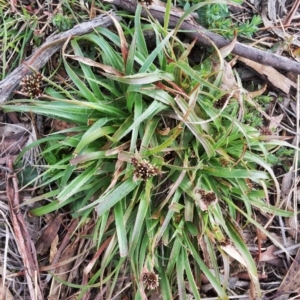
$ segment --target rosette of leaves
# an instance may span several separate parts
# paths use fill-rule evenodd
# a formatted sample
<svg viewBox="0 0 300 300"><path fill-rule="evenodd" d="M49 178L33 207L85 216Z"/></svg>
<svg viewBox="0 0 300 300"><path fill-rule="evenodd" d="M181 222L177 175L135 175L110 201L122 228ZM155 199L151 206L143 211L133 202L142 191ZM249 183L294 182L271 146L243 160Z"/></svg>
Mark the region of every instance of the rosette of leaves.
<svg viewBox="0 0 300 300"><path fill-rule="evenodd" d="M42 140L43 150L40 154L49 164L41 176L42 185L52 185L52 190L43 197L50 202L30 212L35 215L42 215L63 207L80 217L80 224L84 224L95 213L92 237L96 248L104 246L102 259L95 261L88 282L78 294L78 299L82 298L90 287L97 282L103 290L109 281L109 288L104 296L108 299L112 299L118 279L125 275L133 279L130 286L132 294L139 299L154 292L152 288L159 290L165 299L173 299L179 294L184 299L187 284L195 299L200 299L202 274L207 278L218 297L226 300L231 293L219 275L221 269L230 270L227 249L223 241L231 240L232 246L242 259L238 262L246 266L258 294L260 290L256 265L240 233L241 227L250 222L267 234L266 230L254 221L253 214L259 211L284 216L292 214L278 207L278 199L272 205L265 201L267 188L271 185L278 189L278 183L272 170L266 162L269 151L278 146L277 141L261 142L259 129L244 124L239 100L232 97L221 106L213 104L229 93L220 88L221 82L208 77L203 78L200 72L189 64L188 56L193 46L180 43L173 30L167 32L157 23L141 25L141 7L137 6L133 29L116 23L118 34L100 27L94 33L72 39L68 56L64 58L64 66L72 84L63 86L54 83L44 92L51 97L52 102L33 100L21 105L6 104L5 111L28 111L75 123L76 127L50 135ZM156 35L156 47L149 54L142 30L153 28ZM234 220L239 213L241 221L238 225ZM207 209L201 209L200 201L204 201ZM204 251L209 259L202 259ZM73 131L72 136L65 133Z"/></svg>

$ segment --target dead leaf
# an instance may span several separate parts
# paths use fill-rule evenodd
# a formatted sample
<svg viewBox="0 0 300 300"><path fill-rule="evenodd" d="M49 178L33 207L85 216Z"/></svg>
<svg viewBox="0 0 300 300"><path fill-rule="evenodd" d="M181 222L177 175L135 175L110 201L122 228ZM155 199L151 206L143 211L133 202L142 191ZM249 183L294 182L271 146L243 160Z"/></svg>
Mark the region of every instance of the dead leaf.
<svg viewBox="0 0 300 300"><path fill-rule="evenodd" d="M284 115L282 114L277 116L272 116L270 119L270 121L269 126L268 126L271 131L275 131L280 124L282 120Z"/></svg>
<svg viewBox="0 0 300 300"><path fill-rule="evenodd" d="M205 263L206 266L208 267L212 267L211 264L212 266L211 260L209 255L208 246L203 237L204 236L202 236L198 238L198 242L200 247L202 251L203 259Z"/></svg>
<svg viewBox="0 0 300 300"><path fill-rule="evenodd" d="M266 7L265 5L262 5L262 11L260 15L263 21L265 27L270 28L271 28L273 32L285 41L289 40L290 44L300 46L300 42L298 39L297 35L293 36L284 31L280 28L276 27L277 23L275 25L275 22L277 22L277 17L278 13L276 10L277 5L274 5L274 0L268 0L269 3L268 8L268 14L272 20L271 22L267 16Z"/></svg>
<svg viewBox="0 0 300 300"><path fill-rule="evenodd" d="M213 71L217 73L221 71L222 73L223 71L222 78L222 82L221 89L226 90L232 91L233 90L238 90L233 94L235 98L239 99L239 96L240 92L238 91L239 87L234 75L231 65L224 60L221 60L221 58L224 58L229 55L235 46L236 45L237 37L236 33L235 32L235 36L231 43L220 49L219 50L220 56L215 53L210 57L213 69Z"/></svg>
<svg viewBox="0 0 300 300"><path fill-rule="evenodd" d="M20 132L22 133L14 134L12 135L5 138L5 139L1 141L0 146L0 152L3 156L5 153L9 153L10 155L14 155L19 153L26 143L28 139L28 134L24 132Z"/></svg>
<svg viewBox="0 0 300 300"><path fill-rule="evenodd" d="M246 267L247 267L247 265L244 259L241 255L236 249L234 246L230 245L224 245L226 246L221 246L221 247L223 250L224 251L230 256L236 260L241 264Z"/></svg>
<svg viewBox="0 0 300 300"><path fill-rule="evenodd" d="M41 236L36 244L36 252L39 254L43 255L50 247L52 243L56 236L62 222L62 215L58 215L52 220Z"/></svg>
<svg viewBox="0 0 300 300"><path fill-rule="evenodd" d="M296 236L299 230L298 225L297 216L295 219L295 216L294 216L287 218L285 221L285 222L287 229L286 229L288 234L293 238L296 238Z"/></svg>
<svg viewBox="0 0 300 300"><path fill-rule="evenodd" d="M278 259L278 256L273 254L275 251L279 249L274 245L270 245L272 246L267 247L267 250L261 253L259 262L267 262L274 259Z"/></svg>
<svg viewBox="0 0 300 300"><path fill-rule="evenodd" d="M51 264L53 260L57 253L58 245L59 241L59 237L60 236L56 235L52 243L51 244L49 259L49 261Z"/></svg>
<svg viewBox="0 0 300 300"><path fill-rule="evenodd" d="M222 88L225 88L225 90L231 90L238 89L238 85L235 78L233 71L230 64L226 62L224 62L223 74L222 83ZM240 96L234 94L234 97L238 99L239 97Z"/></svg>
<svg viewBox="0 0 300 300"><path fill-rule="evenodd" d="M262 88L256 91L252 92L248 92L248 94L251 95L249 96L253 98L261 96L266 90L267 88L267 84L264 84Z"/></svg>
<svg viewBox="0 0 300 300"><path fill-rule="evenodd" d="M51 299L54 300L58 299L62 299L60 296L65 290L68 287L64 285L59 281L57 281L53 279L51 290L49 293L49 300ZM60 262L68 261L69 259L74 257L76 254L79 243L78 240L74 240L65 250L61 258L60 257ZM72 260L69 263L62 265L54 270L57 277L61 280L62 280L66 281L68 277L68 274L71 270L74 263Z"/></svg>
<svg viewBox="0 0 300 300"><path fill-rule="evenodd" d="M17 0L10 0L11 10L12 13L16 13L17 12L16 8L17 4Z"/></svg>
<svg viewBox="0 0 300 300"><path fill-rule="evenodd" d="M299 291L300 283L300 248L299 248L295 258L280 286L278 290L278 292L277 297L283 295L289 295L289 294L297 292L298 289Z"/></svg>
<svg viewBox="0 0 300 300"><path fill-rule="evenodd" d="M122 173L125 167L125 165L123 161L121 160L117 160L117 162L115 164L115 169L111 182L109 186L104 193L108 191L113 189L118 181L120 176Z"/></svg>
<svg viewBox="0 0 300 300"><path fill-rule="evenodd" d="M83 63L87 65L102 69L103 71L107 73L112 74L118 77L122 77L124 76L122 73L110 66L95 62L94 60L84 57L74 55L70 55L66 54L64 55L73 59Z"/></svg>
<svg viewBox="0 0 300 300"><path fill-rule="evenodd" d="M21 133L27 130L24 124L20 123L16 124L5 124L5 125L0 127L0 137L7 137L11 136L15 134Z"/></svg>
<svg viewBox="0 0 300 300"><path fill-rule="evenodd" d="M285 76L280 73L275 69L269 66L266 66L245 58L240 57L237 59L252 69L261 77L266 80L273 86L278 89L282 92L286 94L288 94L292 86L296 89L296 84L289 79Z"/></svg>
<svg viewBox="0 0 300 300"><path fill-rule="evenodd" d="M107 14L113 21L118 33L120 40L121 47L121 51L123 59L124 65L126 65L128 56L128 51L129 53L127 41L125 37L124 33L119 21L111 14Z"/></svg>
<svg viewBox="0 0 300 300"><path fill-rule="evenodd" d="M283 199L285 199L289 194L293 183L294 171L293 165L288 172L284 175L282 180L281 191Z"/></svg>
<svg viewBox="0 0 300 300"><path fill-rule="evenodd" d="M69 129L75 127L75 125L71 123L68 123L68 122L56 119L54 119L53 121L52 119L51 126L52 130L56 131L55 132ZM68 132L67 135L70 136L76 134L73 132Z"/></svg>
<svg viewBox="0 0 300 300"><path fill-rule="evenodd" d="M227 45L223 47L220 50L219 48L219 52L220 52L222 57L224 58L228 56L231 53L235 46L237 41L237 31L235 31L233 40Z"/></svg>
<svg viewBox="0 0 300 300"><path fill-rule="evenodd" d="M297 48L292 51L293 56L296 60L300 62L300 47Z"/></svg>
<svg viewBox="0 0 300 300"><path fill-rule="evenodd" d="M159 129L155 130L160 134L164 136L168 135L170 131L170 128L168 127L163 130L157 130Z"/></svg>
<svg viewBox="0 0 300 300"><path fill-rule="evenodd" d="M94 1L92 1L92 3L90 5L90 10L89 14L90 18L91 19L95 18L97 14L97 10L95 6Z"/></svg>

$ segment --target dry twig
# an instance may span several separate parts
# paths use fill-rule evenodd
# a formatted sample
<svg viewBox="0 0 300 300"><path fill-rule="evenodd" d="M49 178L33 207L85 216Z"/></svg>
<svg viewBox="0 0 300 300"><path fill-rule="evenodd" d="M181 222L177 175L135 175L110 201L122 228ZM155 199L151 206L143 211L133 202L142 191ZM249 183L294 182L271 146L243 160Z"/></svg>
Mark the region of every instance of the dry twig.
<svg viewBox="0 0 300 300"><path fill-rule="evenodd" d="M232 52L232 53L259 63L263 65L271 66L275 68L300 74L300 63L285 57L265 51L237 42ZM212 41L219 49L229 44L230 41L217 34L212 33L189 18L189 20L185 20L180 26L180 30L186 30L185 34L191 38L196 39L198 44L206 46L212 46ZM159 6L156 1L153 5L148 6L147 9L143 8L142 14L145 18L150 14L161 23L164 23L165 13L165 7L160 5ZM135 12L137 5L136 0L105 0L105 1L130 12ZM175 28L179 21L183 13L183 11L172 9L170 17L169 26L171 28Z"/></svg>

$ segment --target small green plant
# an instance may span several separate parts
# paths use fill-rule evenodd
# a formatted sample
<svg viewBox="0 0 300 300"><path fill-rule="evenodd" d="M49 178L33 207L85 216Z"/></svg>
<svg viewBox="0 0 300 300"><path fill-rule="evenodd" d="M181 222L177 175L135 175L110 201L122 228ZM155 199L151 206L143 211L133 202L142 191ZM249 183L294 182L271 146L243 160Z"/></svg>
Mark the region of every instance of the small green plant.
<svg viewBox="0 0 300 300"><path fill-rule="evenodd" d="M251 106L247 105L246 106L246 111L244 115L244 119L245 123L250 125L256 128L260 128L263 127L264 121L264 120L262 116L258 110ZM263 95L255 98L255 101L261 105L263 109L266 109L267 105L273 100L273 97Z"/></svg>
<svg viewBox="0 0 300 300"><path fill-rule="evenodd" d="M250 22L248 21L242 24L238 24L233 22L229 12L228 5L224 4L211 4L204 6L197 11L199 16L200 23L207 28L216 32L228 38L232 38L234 35L234 33L236 30L239 36L243 36L252 37L253 33L257 31L258 27L257 26L262 23L260 16L253 16Z"/></svg>
<svg viewBox="0 0 300 300"><path fill-rule="evenodd" d="M260 16L258 15L254 15L249 23L249 21L244 22L246 23L239 24L238 29L238 33L241 35L247 36L247 37L251 38L254 33L258 30L258 27L256 27L262 23L262 20Z"/></svg>
<svg viewBox="0 0 300 300"><path fill-rule="evenodd" d="M72 28L74 22L73 21L70 17L66 16L61 13L59 13L55 15L52 20L53 25L57 27L59 31L64 31L69 29Z"/></svg>
<svg viewBox="0 0 300 300"><path fill-rule="evenodd" d="M9 10L9 5L5 11L3 6L0 10L0 46L1 50L0 69L0 80L1 80L16 67L20 65L26 54L25 53L34 31L36 28L38 23L38 19L35 15L30 15L24 8L23 14L12 14Z"/></svg>
<svg viewBox="0 0 300 300"><path fill-rule="evenodd" d="M295 155L295 149L281 148L280 148L276 153L269 156L268 159L268 163L272 166L282 166L286 172L288 172L290 168L291 165L290 164L293 159L293 158Z"/></svg>
<svg viewBox="0 0 300 300"><path fill-rule="evenodd" d="M250 110L252 111L247 111L244 116L244 119L246 123L256 128L263 126L263 119L259 112L258 112L255 110Z"/></svg>

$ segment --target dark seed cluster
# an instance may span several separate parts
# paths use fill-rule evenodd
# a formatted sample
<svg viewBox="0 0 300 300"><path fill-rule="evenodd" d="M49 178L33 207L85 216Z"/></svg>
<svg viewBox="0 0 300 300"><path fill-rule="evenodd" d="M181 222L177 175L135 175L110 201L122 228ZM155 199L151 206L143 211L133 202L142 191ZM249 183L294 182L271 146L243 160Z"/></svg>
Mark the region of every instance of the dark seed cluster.
<svg viewBox="0 0 300 300"><path fill-rule="evenodd" d="M27 75L21 79L20 85L22 86L21 92L31 97L39 97L42 93L41 87L42 85L42 75L38 73L39 74Z"/></svg>
<svg viewBox="0 0 300 300"><path fill-rule="evenodd" d="M224 240L219 241L219 245L224 246L224 247L230 245L231 243L229 239L228 238L224 238Z"/></svg>
<svg viewBox="0 0 300 300"><path fill-rule="evenodd" d="M140 2L145 3L146 3L147 6L152 5L154 1L155 0L140 0Z"/></svg>
<svg viewBox="0 0 300 300"><path fill-rule="evenodd" d="M222 158L221 157L220 162L223 167L227 167L230 163L230 161L224 158Z"/></svg>
<svg viewBox="0 0 300 300"><path fill-rule="evenodd" d="M142 281L146 289L151 290L156 289L159 285L158 275L157 275L153 272L146 270L144 270L142 274Z"/></svg>
<svg viewBox="0 0 300 300"><path fill-rule="evenodd" d="M250 179L246 178L245 180L246 184L248 187L248 188L252 190L254 188L252 183Z"/></svg>
<svg viewBox="0 0 300 300"><path fill-rule="evenodd" d="M142 160L140 161L134 157L132 157L131 162L133 164L134 168L134 173L135 177L139 178L143 180L146 180L153 176L157 175L161 173L159 169L147 161L146 160Z"/></svg>
<svg viewBox="0 0 300 300"><path fill-rule="evenodd" d="M195 191L201 195L201 199L206 205L210 205L212 202L216 201L217 197L215 193L212 191L210 191L208 192L203 189L197 189L199 190Z"/></svg>
<svg viewBox="0 0 300 300"><path fill-rule="evenodd" d="M228 95L225 95L223 96L218 100L215 102L214 103L214 107L219 109L223 108L223 107L225 104L227 100Z"/></svg>
<svg viewBox="0 0 300 300"><path fill-rule="evenodd" d="M273 134L271 130L267 127L262 127L260 130L261 135L272 135Z"/></svg>
<svg viewBox="0 0 300 300"><path fill-rule="evenodd" d="M152 0L146 0L145 3L146 1L146 5L148 5L148 6L152 4L153 4L154 1Z"/></svg>

